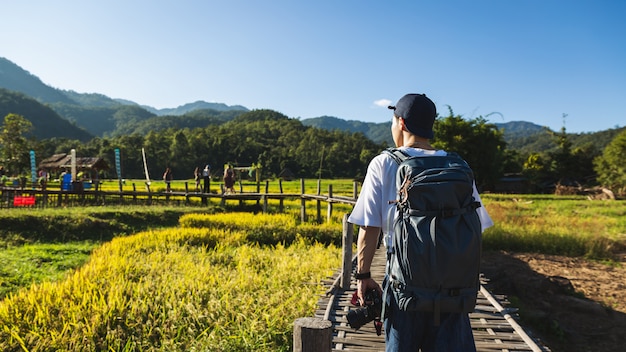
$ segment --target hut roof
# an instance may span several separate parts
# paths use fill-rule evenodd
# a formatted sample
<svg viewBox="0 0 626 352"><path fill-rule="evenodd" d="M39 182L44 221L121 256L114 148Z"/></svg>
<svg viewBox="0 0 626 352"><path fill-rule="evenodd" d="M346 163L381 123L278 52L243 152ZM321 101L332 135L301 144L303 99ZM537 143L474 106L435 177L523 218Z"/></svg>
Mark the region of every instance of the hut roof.
<svg viewBox="0 0 626 352"><path fill-rule="evenodd" d="M42 168L57 168L64 163L64 159L66 158L67 154L55 154L50 157L43 160L39 163L39 167Z"/></svg>
<svg viewBox="0 0 626 352"><path fill-rule="evenodd" d="M285 168L277 175L285 180L291 180L296 177L295 176L295 175L289 168Z"/></svg>
<svg viewBox="0 0 626 352"><path fill-rule="evenodd" d="M39 168L50 169L54 169L71 168L71 155L65 154L56 154L46 159L42 160L39 164ZM89 169L106 170L109 168L108 165L104 159L96 157L76 157L76 169Z"/></svg>

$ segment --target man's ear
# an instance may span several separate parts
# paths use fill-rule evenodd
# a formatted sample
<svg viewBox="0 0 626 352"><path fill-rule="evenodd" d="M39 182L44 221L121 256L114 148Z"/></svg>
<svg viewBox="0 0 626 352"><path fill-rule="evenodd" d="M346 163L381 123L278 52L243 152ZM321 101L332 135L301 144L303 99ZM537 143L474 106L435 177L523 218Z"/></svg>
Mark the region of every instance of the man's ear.
<svg viewBox="0 0 626 352"><path fill-rule="evenodd" d="M402 131L407 131L408 133L408 129L406 127L404 118L400 117L399 116L399 121Z"/></svg>

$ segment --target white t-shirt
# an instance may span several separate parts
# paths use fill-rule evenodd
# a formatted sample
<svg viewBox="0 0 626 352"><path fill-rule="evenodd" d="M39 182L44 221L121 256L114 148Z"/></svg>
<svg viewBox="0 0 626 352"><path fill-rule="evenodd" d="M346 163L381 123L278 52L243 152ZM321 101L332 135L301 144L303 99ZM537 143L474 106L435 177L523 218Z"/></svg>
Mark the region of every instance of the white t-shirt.
<svg viewBox="0 0 626 352"><path fill-rule="evenodd" d="M392 202L398 198L395 178L398 165L391 156L383 153L373 158L368 167L359 197L347 221L360 226L373 227L380 227L383 231L386 247L391 249L393 229L396 211L396 205ZM410 156L429 155L446 156L446 152L442 150L427 150L416 148L400 147L401 150ZM493 222L485 208L482 206L477 209L483 231L487 228L493 226ZM474 199L483 204L474 184Z"/></svg>

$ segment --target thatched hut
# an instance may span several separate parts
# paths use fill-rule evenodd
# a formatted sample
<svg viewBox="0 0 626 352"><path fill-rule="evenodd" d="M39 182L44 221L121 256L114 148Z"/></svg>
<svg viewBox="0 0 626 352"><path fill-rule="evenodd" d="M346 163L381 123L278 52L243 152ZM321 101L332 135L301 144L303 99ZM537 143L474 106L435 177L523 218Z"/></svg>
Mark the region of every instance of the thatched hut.
<svg viewBox="0 0 626 352"><path fill-rule="evenodd" d="M96 157L76 157L76 169L78 173L83 173L85 178L92 179L97 178L98 173L101 171L110 169L108 165L104 159ZM71 171L71 155L62 153L64 154L55 154L52 156L41 161L38 166L41 169L46 170L50 174L59 174L64 171Z"/></svg>

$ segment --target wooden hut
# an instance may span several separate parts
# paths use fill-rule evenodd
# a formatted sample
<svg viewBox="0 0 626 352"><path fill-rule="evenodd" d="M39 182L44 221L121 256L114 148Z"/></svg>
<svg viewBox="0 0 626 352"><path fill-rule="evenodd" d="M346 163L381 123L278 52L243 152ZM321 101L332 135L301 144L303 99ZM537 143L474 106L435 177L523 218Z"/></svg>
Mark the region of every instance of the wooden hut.
<svg viewBox="0 0 626 352"><path fill-rule="evenodd" d="M87 179L92 179L97 178L98 173L103 170L108 170L109 166L104 159L96 157L76 157L76 167L77 173L83 173ZM38 165L39 169L44 169L50 174L58 174L62 172L71 170L71 155L67 154L54 154L54 155L41 161Z"/></svg>

